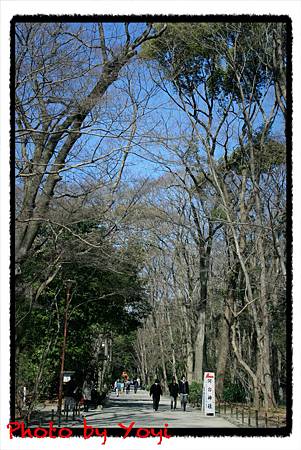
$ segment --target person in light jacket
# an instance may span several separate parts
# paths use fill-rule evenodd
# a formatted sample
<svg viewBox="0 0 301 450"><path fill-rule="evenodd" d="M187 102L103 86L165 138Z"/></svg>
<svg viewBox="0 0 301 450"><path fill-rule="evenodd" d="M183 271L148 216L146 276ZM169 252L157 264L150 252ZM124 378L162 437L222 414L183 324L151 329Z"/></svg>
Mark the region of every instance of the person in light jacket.
<svg viewBox="0 0 301 450"><path fill-rule="evenodd" d="M92 383L89 375L88 374L83 384L82 391L83 398L84 402L84 411L87 412L88 412L89 405L91 401Z"/></svg>
<svg viewBox="0 0 301 450"><path fill-rule="evenodd" d="M119 397L119 394L121 390L121 384L119 380L120 379L117 379L114 384L114 390L116 394L117 397Z"/></svg>

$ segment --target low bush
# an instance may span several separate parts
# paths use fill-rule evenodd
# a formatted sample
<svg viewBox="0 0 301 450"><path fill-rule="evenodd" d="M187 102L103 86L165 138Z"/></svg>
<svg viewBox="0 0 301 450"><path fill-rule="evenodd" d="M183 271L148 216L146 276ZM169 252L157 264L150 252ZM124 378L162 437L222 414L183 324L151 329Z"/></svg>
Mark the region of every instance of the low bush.
<svg viewBox="0 0 301 450"><path fill-rule="evenodd" d="M194 407L197 406L201 406L202 392L202 384L194 381L192 381L189 388L189 400L190 404Z"/></svg>
<svg viewBox="0 0 301 450"><path fill-rule="evenodd" d="M224 388L223 397L224 401L231 403L238 403L245 402L246 400L246 395L245 391L241 385L242 384L236 383L228 383Z"/></svg>

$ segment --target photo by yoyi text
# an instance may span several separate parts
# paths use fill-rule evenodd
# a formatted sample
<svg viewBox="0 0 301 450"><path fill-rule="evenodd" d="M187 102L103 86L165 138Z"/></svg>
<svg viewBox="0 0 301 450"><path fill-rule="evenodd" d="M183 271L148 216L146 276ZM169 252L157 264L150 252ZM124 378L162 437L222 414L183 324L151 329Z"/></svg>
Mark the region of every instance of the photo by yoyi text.
<svg viewBox="0 0 301 450"><path fill-rule="evenodd" d="M54 423L50 421L48 427L42 427L30 428L25 426L24 422L15 421L8 424L7 427L9 429L10 439L14 437L29 438L69 438L73 436L73 432L72 428L63 427L61 428L55 428ZM122 438L132 437L143 438L156 437L160 440L156 444L161 445L163 438L168 439L172 437L168 433L168 424L164 424L164 427L159 429L144 427L134 428L136 422L132 421L128 426L122 423L118 423L118 425L124 432ZM87 424L87 420L83 419L83 438L88 439L92 437L99 437L103 439L101 445L105 445L108 437L108 432L106 428L100 429Z"/></svg>

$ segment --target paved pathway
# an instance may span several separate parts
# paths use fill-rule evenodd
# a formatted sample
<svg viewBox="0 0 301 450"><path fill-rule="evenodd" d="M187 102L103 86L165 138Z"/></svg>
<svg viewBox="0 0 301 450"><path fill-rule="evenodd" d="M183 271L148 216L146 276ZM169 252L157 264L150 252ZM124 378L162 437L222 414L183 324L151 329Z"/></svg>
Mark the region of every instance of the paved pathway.
<svg viewBox="0 0 301 450"><path fill-rule="evenodd" d="M167 422L169 428L235 428L237 427L219 416L213 417L206 417L199 408L192 408L188 403L186 412L182 411L179 406L177 410L170 410L170 401L169 397L161 397L159 408L157 412L153 411L152 402L148 392L143 390L139 390L136 394L132 391L128 394L122 393L118 398L113 391L110 395L105 408L94 410L84 413L86 417L88 425L91 425L100 428L118 427L118 423L121 422L128 426L133 420L135 423L134 427L152 427L163 428ZM74 422L70 421L68 426L80 426L78 421Z"/></svg>

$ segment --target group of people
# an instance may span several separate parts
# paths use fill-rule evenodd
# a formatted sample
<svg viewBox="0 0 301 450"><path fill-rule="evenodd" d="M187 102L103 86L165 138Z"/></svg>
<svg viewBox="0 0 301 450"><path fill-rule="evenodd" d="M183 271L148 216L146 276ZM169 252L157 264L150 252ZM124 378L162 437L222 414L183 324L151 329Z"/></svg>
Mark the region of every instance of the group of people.
<svg viewBox="0 0 301 450"><path fill-rule="evenodd" d="M120 381L120 379L117 379L114 384L114 390L118 398L120 394L122 391L129 395L130 389L132 383L134 388L134 392L136 395L139 385L140 387L140 382L139 378L136 378L132 381L128 380Z"/></svg>
<svg viewBox="0 0 301 450"><path fill-rule="evenodd" d="M189 388L189 384L184 375L183 375L178 385L177 381L176 383L176 379L173 375L172 381L169 385L169 389L171 402L171 409L176 409L178 395L180 395L180 397L181 405L184 411L186 411L186 405L188 401Z"/></svg>
<svg viewBox="0 0 301 450"><path fill-rule="evenodd" d="M84 411L87 412L91 403L98 404L97 398L97 392L89 375L85 379L81 389L77 385L73 376L71 378L66 384L64 390L64 398L65 402L64 407L65 411L67 410L72 411L80 400L83 400ZM168 385L169 389L172 411L176 409L177 405L178 396L180 396L181 407L186 411L186 405L188 401L189 387L188 381L187 381L184 374L178 384L174 375L172 378L172 382ZM140 382L139 378L135 378L132 382L128 379L117 379L114 384L114 391L116 392L116 396L119 397L121 390L128 394L132 383L134 387L134 392L136 395L139 385L140 387ZM150 388L150 395L153 400L153 406L154 412L158 410L160 399L163 393L162 388L158 379L157 378Z"/></svg>
<svg viewBox="0 0 301 450"><path fill-rule="evenodd" d="M88 374L85 379L81 388L77 384L73 375L70 380L65 384L64 389L64 409L66 412L67 408L70 411L74 410L75 407L82 399L84 407L84 411L87 412L91 403L98 404L98 394L91 379Z"/></svg>
<svg viewBox="0 0 301 450"><path fill-rule="evenodd" d="M181 406L185 412L186 410L186 406L188 401L189 387L188 381L187 381L185 376L183 375L178 385L175 377L173 375L172 381L169 385L169 390L171 402L171 409L174 410L176 409L178 396L180 395ZM160 398L162 394L162 388L158 379L156 379L154 384L150 387L150 395L153 399L153 407L154 411L157 411L159 406Z"/></svg>

